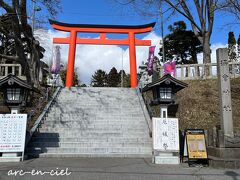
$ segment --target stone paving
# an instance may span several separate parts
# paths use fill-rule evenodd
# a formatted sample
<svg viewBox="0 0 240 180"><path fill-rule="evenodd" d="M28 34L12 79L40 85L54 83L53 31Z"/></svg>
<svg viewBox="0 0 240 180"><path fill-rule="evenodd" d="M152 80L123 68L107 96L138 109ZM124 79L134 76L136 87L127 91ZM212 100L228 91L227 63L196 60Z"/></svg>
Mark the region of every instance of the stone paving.
<svg viewBox="0 0 240 180"><path fill-rule="evenodd" d="M208 167L190 167L185 163L178 165L156 165L151 163L151 159L147 159L139 158L141 159L127 158L38 158L36 159L30 159L23 162L15 163L0 163L0 180L53 180L57 179L64 180L127 180L175 180L175 179L182 180L235 180L240 180L240 170L224 169L215 169ZM42 171L43 175L37 174L37 172ZM18 174L15 177L14 173ZM26 173L24 175L18 175Z"/></svg>

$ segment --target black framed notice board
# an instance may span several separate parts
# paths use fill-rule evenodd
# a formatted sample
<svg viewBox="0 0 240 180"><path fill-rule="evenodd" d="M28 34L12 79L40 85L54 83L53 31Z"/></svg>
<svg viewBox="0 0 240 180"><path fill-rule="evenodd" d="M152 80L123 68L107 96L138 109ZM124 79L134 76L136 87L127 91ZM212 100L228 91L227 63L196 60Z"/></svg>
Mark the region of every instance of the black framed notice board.
<svg viewBox="0 0 240 180"><path fill-rule="evenodd" d="M207 151L205 138L205 134L203 129L188 129L186 130L185 131L185 144L187 151L188 162L189 166L200 165L208 165L208 156Z"/></svg>

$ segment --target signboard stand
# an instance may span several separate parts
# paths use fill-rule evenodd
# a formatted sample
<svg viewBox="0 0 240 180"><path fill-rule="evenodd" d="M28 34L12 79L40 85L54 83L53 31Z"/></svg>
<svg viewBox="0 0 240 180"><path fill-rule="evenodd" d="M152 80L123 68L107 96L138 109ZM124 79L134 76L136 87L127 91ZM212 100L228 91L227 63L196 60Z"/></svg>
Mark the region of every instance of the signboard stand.
<svg viewBox="0 0 240 180"><path fill-rule="evenodd" d="M153 159L153 163L158 164L178 164L180 163L179 152L179 136L178 119L176 118L153 118L153 146L154 152Z"/></svg>
<svg viewBox="0 0 240 180"><path fill-rule="evenodd" d="M27 114L0 114L0 153L1 151L2 155L0 158L0 162L18 162L24 159L24 154L25 142L26 132Z"/></svg>
<svg viewBox="0 0 240 180"><path fill-rule="evenodd" d="M187 156L189 166L200 166L198 165L208 166L208 158L206 146L204 130L202 129L187 129L185 132L185 139L184 152L184 156Z"/></svg>

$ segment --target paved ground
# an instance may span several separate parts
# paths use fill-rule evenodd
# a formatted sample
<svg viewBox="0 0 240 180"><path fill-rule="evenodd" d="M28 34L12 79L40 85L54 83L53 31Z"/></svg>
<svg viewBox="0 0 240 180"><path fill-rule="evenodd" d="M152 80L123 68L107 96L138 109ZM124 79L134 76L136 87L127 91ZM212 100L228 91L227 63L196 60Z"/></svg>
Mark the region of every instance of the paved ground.
<svg viewBox="0 0 240 180"><path fill-rule="evenodd" d="M0 163L0 180L50 180L54 179L67 180L133 180L171 180L199 180L197 179L206 180L240 180L240 170L224 169L215 169L203 167L190 167L186 164L176 165L155 165L151 163L151 159L135 159L127 158L129 159L115 158L40 158L36 159L32 159L17 163ZM42 175L36 173L46 173ZM58 176L55 174L63 174Z"/></svg>

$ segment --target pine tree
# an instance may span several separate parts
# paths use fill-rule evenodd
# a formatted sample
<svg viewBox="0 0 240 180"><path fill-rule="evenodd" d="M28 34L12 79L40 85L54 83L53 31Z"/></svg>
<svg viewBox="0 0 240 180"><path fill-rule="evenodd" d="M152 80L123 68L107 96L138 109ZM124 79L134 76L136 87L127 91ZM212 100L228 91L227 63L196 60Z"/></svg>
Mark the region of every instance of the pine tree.
<svg viewBox="0 0 240 180"><path fill-rule="evenodd" d="M107 85L106 80L107 82L107 73L104 71L100 69L98 70L93 74L95 75L92 75L91 84L93 87L106 87Z"/></svg>
<svg viewBox="0 0 240 180"><path fill-rule="evenodd" d="M173 59L175 55L177 58L178 56L178 63L183 64L193 64L197 63L197 53L203 52L202 51L202 47L200 42L198 39L191 30L186 30L186 25L184 21L178 21L168 27L171 33L164 37L164 43L165 55L166 59ZM161 53L161 48L160 50L160 55Z"/></svg>
<svg viewBox="0 0 240 180"><path fill-rule="evenodd" d="M125 73L125 71L124 70L120 70L119 72L120 82L118 86L121 87L130 87L130 75Z"/></svg>
<svg viewBox="0 0 240 180"><path fill-rule="evenodd" d="M237 44L240 45L240 34L237 41Z"/></svg>
<svg viewBox="0 0 240 180"><path fill-rule="evenodd" d="M67 71L65 67L62 69L61 68L60 75L61 79L64 85L66 84L66 77ZM79 78L77 74L75 73L76 69L75 69L74 73L73 82L73 86L79 86L81 84Z"/></svg>
<svg viewBox="0 0 240 180"><path fill-rule="evenodd" d="M234 32L229 32L228 37L228 45L235 45L236 44L236 40L234 34Z"/></svg>
<svg viewBox="0 0 240 180"><path fill-rule="evenodd" d="M229 32L228 35L228 49L229 61L232 62L236 59L237 54L236 53L236 40L234 34L234 32Z"/></svg>
<svg viewBox="0 0 240 180"><path fill-rule="evenodd" d="M121 77L118 72L116 68L114 66L110 71L108 75L107 76L107 86L110 87L118 87L119 83L120 83Z"/></svg>

